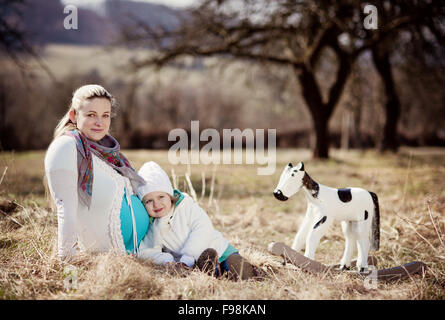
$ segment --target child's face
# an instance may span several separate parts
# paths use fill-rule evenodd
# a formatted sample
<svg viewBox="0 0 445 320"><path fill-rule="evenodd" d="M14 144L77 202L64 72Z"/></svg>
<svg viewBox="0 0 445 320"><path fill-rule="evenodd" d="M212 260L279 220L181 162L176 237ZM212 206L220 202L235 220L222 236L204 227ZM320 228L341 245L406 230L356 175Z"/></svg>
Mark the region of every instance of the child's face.
<svg viewBox="0 0 445 320"><path fill-rule="evenodd" d="M151 192L144 196L142 201L149 215L156 218L160 218L166 216L170 211L172 207L172 201L170 197L167 193L163 192Z"/></svg>

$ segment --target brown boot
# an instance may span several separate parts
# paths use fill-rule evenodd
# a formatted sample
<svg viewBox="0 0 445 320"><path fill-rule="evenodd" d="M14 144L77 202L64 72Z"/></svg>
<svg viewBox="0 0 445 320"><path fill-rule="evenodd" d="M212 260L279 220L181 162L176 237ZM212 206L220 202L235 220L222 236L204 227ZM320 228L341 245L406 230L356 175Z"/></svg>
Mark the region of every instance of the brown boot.
<svg viewBox="0 0 445 320"><path fill-rule="evenodd" d="M196 265L201 271L206 273L209 275L214 275L216 270L218 266L219 268L218 259L218 255L215 249L211 248L207 248L209 249L204 250L199 257L196 263Z"/></svg>
<svg viewBox="0 0 445 320"><path fill-rule="evenodd" d="M229 279L237 281L238 279L245 280L252 278L255 278L259 276L257 269L239 254L233 254L228 257L227 261L227 265L229 269L228 274Z"/></svg>

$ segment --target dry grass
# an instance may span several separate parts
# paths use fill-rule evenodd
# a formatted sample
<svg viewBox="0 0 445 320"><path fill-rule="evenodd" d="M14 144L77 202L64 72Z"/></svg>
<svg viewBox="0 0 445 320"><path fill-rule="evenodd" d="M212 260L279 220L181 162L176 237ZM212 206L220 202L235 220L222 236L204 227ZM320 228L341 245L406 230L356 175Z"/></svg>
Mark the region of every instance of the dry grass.
<svg viewBox="0 0 445 320"><path fill-rule="evenodd" d="M186 276L168 274L162 267L111 252L106 254L82 254L66 264L57 261L57 219L46 203L42 184L44 152L14 153L0 153L0 176L8 168L0 187L0 197L15 200L19 205L18 210L8 216L0 212L0 299L268 299L445 299L445 248L444 244L445 174L445 149L403 149L397 154L380 155L372 151L362 152L354 151L346 152L333 150L331 161L313 161L308 150L278 150L277 155L278 162L275 174L271 176L256 176L256 166L241 165L199 166L171 166L164 151L129 151L125 152L137 169L146 160L158 161L170 174L174 170L180 189L190 192L185 176L188 171L200 203L206 209L214 224L246 258L267 272L268 278L262 282L252 281L234 282L224 279L214 279L195 270ZM286 202L278 202L271 195L284 164L303 160L310 175L322 184L339 187L361 186L378 193L381 209L381 250L375 253L380 267L390 267L419 259L430 267L426 275L390 284L380 283L377 289L367 289L362 279L347 274L316 276L305 273L290 265L282 266L280 259L269 254L266 247L270 241L282 241L290 245L301 221L306 205L302 194L298 194ZM337 263L343 253L344 241L339 224L335 224L320 244L315 258L325 263ZM70 276L70 267L74 272L75 280L70 291L67 282ZM215 175L213 192L210 192L214 168ZM205 190L201 187L204 178Z"/></svg>

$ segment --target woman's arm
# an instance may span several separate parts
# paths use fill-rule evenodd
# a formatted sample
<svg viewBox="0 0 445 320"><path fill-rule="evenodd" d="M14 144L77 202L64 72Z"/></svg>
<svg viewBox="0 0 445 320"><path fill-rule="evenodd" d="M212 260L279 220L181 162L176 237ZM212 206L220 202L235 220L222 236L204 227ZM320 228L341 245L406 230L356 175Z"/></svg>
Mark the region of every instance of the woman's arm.
<svg viewBox="0 0 445 320"><path fill-rule="evenodd" d="M51 195L55 202L57 210L58 226L58 256L61 259L74 255L76 251L75 247L77 239L76 229L78 204L78 186L77 151L74 139L67 136L62 136L53 141L47 151L45 158L45 170Z"/></svg>

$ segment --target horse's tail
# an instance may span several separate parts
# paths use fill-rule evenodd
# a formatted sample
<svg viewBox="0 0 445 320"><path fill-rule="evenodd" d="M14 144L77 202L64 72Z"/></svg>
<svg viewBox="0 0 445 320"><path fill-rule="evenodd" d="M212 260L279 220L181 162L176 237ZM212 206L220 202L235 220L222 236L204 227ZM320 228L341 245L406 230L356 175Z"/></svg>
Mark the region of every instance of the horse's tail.
<svg viewBox="0 0 445 320"><path fill-rule="evenodd" d="M380 238L380 216L378 198L376 194L372 192L369 192L372 198L374 205L374 213L372 223L372 249L375 250L379 250Z"/></svg>

